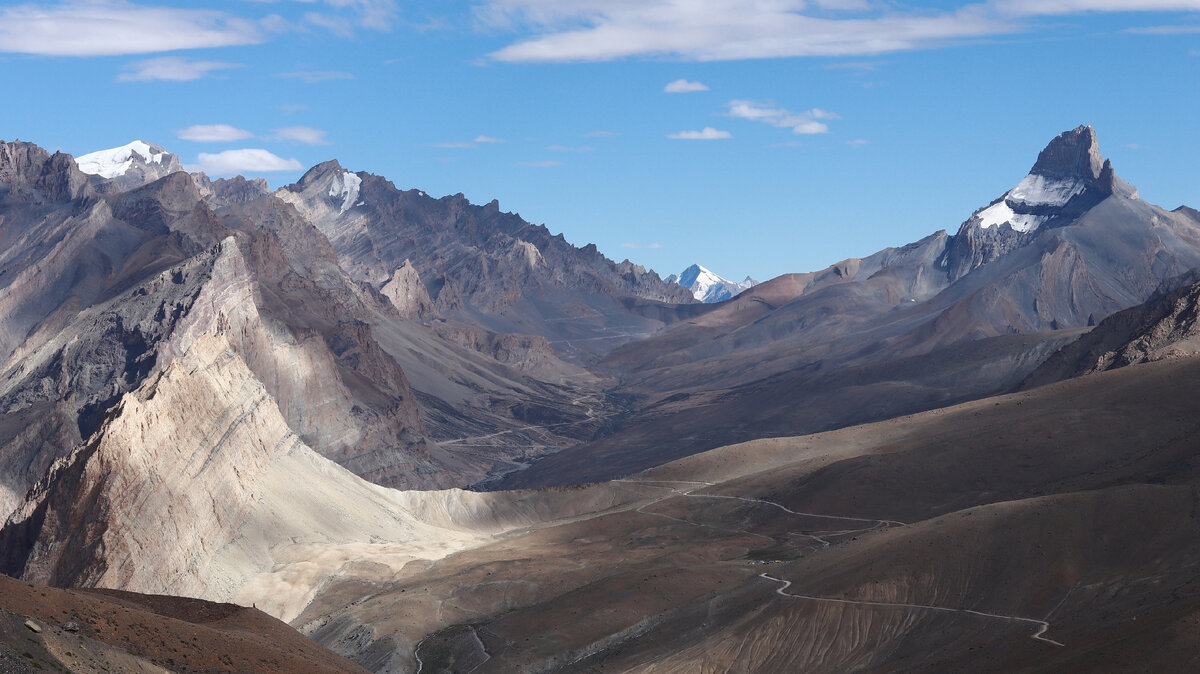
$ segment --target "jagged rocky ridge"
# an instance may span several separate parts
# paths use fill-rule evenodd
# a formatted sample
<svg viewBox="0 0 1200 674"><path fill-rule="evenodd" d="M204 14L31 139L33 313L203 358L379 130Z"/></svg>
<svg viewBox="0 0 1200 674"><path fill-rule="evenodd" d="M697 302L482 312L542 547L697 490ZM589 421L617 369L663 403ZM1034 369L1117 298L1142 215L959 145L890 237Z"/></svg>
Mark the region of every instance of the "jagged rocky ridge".
<svg viewBox="0 0 1200 674"><path fill-rule="evenodd" d="M172 166L169 154L142 164L135 152L127 171L110 178L82 173L67 154L51 155L32 143L0 143L0 330L0 402L5 412L0 430L0 509L9 513L55 462L89 439L123 396L186 354L197 336L220 333L263 384L293 431L319 453L380 484L428 488L470 484L507 465L592 435L605 404L595 393L595 378L561 361L543 337L498 334L465 322L424 326L411 320L422 311L396 307L397 297L347 276L327 238L291 206L273 196L262 181L217 180L175 172L156 179L139 168ZM509 434L508 429L526 427L529 408L554 416L560 425L542 432ZM472 436L497 437L480 447L460 442ZM139 185L126 190L114 180L124 175Z"/></svg>
<svg viewBox="0 0 1200 674"><path fill-rule="evenodd" d="M470 204L462 194L435 199L418 190L401 191L383 177L348 171L334 160L313 167L296 183L275 192L282 199L294 205L328 237L349 275L379 288L389 287L412 297L401 302L419 313L426 294L439 316L477 325L494 332L544 335L563 356L583 363L621 343L647 336L664 324L650 313L626 308L621 298L634 298L648 304L694 302L686 290L627 260L617 264L607 259L591 243L579 249L541 226L532 225L515 214L501 212L497 201L481 206Z"/></svg>

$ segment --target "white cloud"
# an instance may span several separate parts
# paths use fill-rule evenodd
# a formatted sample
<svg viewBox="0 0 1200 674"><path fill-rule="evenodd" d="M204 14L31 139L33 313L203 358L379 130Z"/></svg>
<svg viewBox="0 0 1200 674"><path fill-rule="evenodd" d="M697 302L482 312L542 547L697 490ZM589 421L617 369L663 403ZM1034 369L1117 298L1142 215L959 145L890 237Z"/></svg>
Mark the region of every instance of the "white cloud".
<svg viewBox="0 0 1200 674"><path fill-rule="evenodd" d="M590 131L582 135L587 138L614 137L620 134L616 132L604 130L596 130L594 131Z"/></svg>
<svg viewBox="0 0 1200 674"><path fill-rule="evenodd" d="M815 14L806 0L542 0L488 0L475 9L480 20L495 27L533 32L533 36L489 54L493 60L513 62L566 62L605 61L631 57L659 57L703 61L810 56L843 56L876 54L937 46L952 40L1015 32L1024 28L988 9L986 4L972 4L950 12L885 10L851 18L831 17L826 13ZM864 9L868 7L860 0L825 0L826 9Z"/></svg>
<svg viewBox="0 0 1200 674"><path fill-rule="evenodd" d="M1018 15L1056 15L1085 12L1124 12L1147 11L1200 11L1200 0L999 0L994 4L1000 11Z"/></svg>
<svg viewBox="0 0 1200 674"><path fill-rule="evenodd" d="M857 146L861 146L869 144L869 141L864 139L854 139L846 141L846 145Z"/></svg>
<svg viewBox="0 0 1200 674"><path fill-rule="evenodd" d="M196 165L185 167L189 170L199 170L211 175L230 175L242 173L253 173L302 170L303 166L295 159L284 159L264 149L238 149L224 151L216 154L200 153Z"/></svg>
<svg viewBox="0 0 1200 674"><path fill-rule="evenodd" d="M475 138L473 142L479 144L493 144L504 143L507 142L503 139L491 137L484 135L480 135Z"/></svg>
<svg viewBox="0 0 1200 674"><path fill-rule="evenodd" d="M30 3L0 9L0 51L57 56L94 56L150 53L175 50L218 47L261 43L265 39L257 22L218 11L139 6L122 0L74 0L54 3Z"/></svg>
<svg viewBox="0 0 1200 674"><path fill-rule="evenodd" d="M228 142L253 138L254 133L225 124L216 124L214 125L194 125L178 131L177 135L180 139L198 142Z"/></svg>
<svg viewBox="0 0 1200 674"><path fill-rule="evenodd" d="M710 90L708 86L698 81L694 82L681 78L668 83L664 88L664 93L684 93L708 91Z"/></svg>
<svg viewBox="0 0 1200 674"><path fill-rule="evenodd" d="M619 247L634 249L660 249L664 247L661 243L652 243L648 244L632 243L626 242L628 243L621 243Z"/></svg>
<svg viewBox="0 0 1200 674"><path fill-rule="evenodd" d="M240 64L209 61L194 61L178 57L160 57L132 63L125 66L124 71L115 78L120 82L167 81L193 81L206 77L214 71L240 67Z"/></svg>
<svg viewBox="0 0 1200 674"><path fill-rule="evenodd" d="M580 153L587 152L591 152L595 150L594 147L585 145L583 146L566 146L559 144L553 144L545 147L546 150L556 152L576 152Z"/></svg>
<svg viewBox="0 0 1200 674"><path fill-rule="evenodd" d="M745 100L733 100L728 103L728 115L732 117L761 122L782 128L790 128L794 134L809 135L828 133L828 125L818 120L840 119L836 114L819 108L797 113L769 104Z"/></svg>
<svg viewBox="0 0 1200 674"><path fill-rule="evenodd" d="M326 137L326 131L306 126L290 126L276 129L275 129L271 138L273 140L296 142L312 146L329 145L332 143Z"/></svg>
<svg viewBox="0 0 1200 674"><path fill-rule="evenodd" d="M309 106L304 104L285 104L278 106L278 109L288 114L292 114L296 112L305 111L309 109Z"/></svg>
<svg viewBox="0 0 1200 674"><path fill-rule="evenodd" d="M517 162L517 166L542 168L555 167L564 165L564 163L560 161L546 160L548 161L535 161Z"/></svg>
<svg viewBox="0 0 1200 674"><path fill-rule="evenodd" d="M343 71L292 71L294 72L278 73L278 77L289 79L298 79L306 83L314 83L341 80L352 80L356 77L351 73Z"/></svg>
<svg viewBox="0 0 1200 674"><path fill-rule="evenodd" d="M712 127L706 127L698 131L681 131L673 134L669 134L668 138L674 139L693 140L707 140L728 139L733 137L730 132L722 130L718 130Z"/></svg>

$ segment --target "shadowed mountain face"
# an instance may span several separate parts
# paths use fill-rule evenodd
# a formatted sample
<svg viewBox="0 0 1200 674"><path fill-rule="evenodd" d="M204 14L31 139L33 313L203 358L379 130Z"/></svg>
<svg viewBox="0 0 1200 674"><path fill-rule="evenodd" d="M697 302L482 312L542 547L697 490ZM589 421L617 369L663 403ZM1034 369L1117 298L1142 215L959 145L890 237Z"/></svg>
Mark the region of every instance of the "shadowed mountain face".
<svg viewBox="0 0 1200 674"><path fill-rule="evenodd" d="M1119 368L1138 363L1187 357L1200 354L1200 282L1195 281L1196 271L1171 281L1168 285L1180 285L1177 289L1163 294L1144 304L1114 314L1105 319L1092 331L1054 353L1022 382L1022 388L1029 388L1084 375Z"/></svg>
<svg viewBox="0 0 1200 674"><path fill-rule="evenodd" d="M689 292L628 261L613 264L591 244L578 249L542 226L531 225L513 213L502 213L496 200L484 206L471 205L461 194L435 199L418 190L402 191L380 176L349 172L333 161L314 166L299 182L277 191L279 197L293 204L328 237L349 275L379 288L394 281L397 272L408 265L409 284L419 282L442 317L458 319L495 332L537 334L547 338L559 354L582 363L625 342L647 336L665 324L650 313L631 310L622 300L628 297L648 304L693 302Z"/></svg>
<svg viewBox="0 0 1200 674"><path fill-rule="evenodd" d="M834 265L820 272L787 275L765 282L699 316L675 322L653 337L617 348L599 364L620 375L619 391L635 400L634 414L612 435L551 456L523 472L512 474L501 484L520 487L609 478L712 447L758 437L820 431L961 402L1012 388L1048 355L1109 314L1146 301L1164 281L1200 265L1200 223L1187 208L1169 212L1142 201L1101 157L1093 129L1080 127L1054 138L1019 185L970 216L953 236L941 231L914 243Z"/></svg>

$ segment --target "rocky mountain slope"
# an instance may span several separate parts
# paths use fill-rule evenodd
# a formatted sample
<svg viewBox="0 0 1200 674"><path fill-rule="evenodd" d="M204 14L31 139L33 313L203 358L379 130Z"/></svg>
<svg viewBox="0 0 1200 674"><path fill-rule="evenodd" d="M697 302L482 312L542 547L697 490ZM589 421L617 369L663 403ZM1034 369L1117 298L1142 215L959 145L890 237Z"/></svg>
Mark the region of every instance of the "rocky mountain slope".
<svg viewBox="0 0 1200 674"><path fill-rule="evenodd" d="M401 191L383 177L348 171L332 160L312 168L297 183L278 190L275 194L295 207L328 237L348 273L355 279L400 295L426 296L436 314L500 333L538 334L547 338L559 354L582 363L622 343L650 335L664 323L649 312L633 310L622 301L626 298L648 304L690 302L692 296L677 285L664 282L656 274L630 262L613 263L591 244L578 249L542 226L532 225L515 214L501 212L496 201L480 207L469 203L461 194L435 199L418 190Z"/></svg>
<svg viewBox="0 0 1200 674"><path fill-rule="evenodd" d="M8 514L52 465L90 437L124 395L167 368L198 336L222 334L267 390L292 430L317 452L378 483L426 488L470 484L512 464L594 434L608 408L593 376L561 361L543 338L493 333L473 326L423 325L403 316L389 297L348 277L326 238L293 208L248 181L210 181L178 172L124 192L105 177L82 174L68 155L51 154L26 142L0 144L0 356L0 469L0 510ZM531 409L558 425L529 430Z"/></svg>
<svg viewBox="0 0 1200 674"><path fill-rule="evenodd" d="M1168 285L1182 284L1173 291L1164 293L1148 302L1111 315L1085 335L1054 353L1022 382L1022 387L1033 387L1087 374L1119 368L1138 363L1186 357L1200 354L1200 282L1194 281L1195 272L1173 280Z"/></svg>
<svg viewBox="0 0 1200 674"><path fill-rule="evenodd" d="M367 671L302 637L285 624L252 608L165 596L101 590L69 590L33 585L0 575L0 671L22 674L49 671L67 671L80 674L98 674L102 672L269 672L292 671L360 674Z"/></svg>
<svg viewBox="0 0 1200 674"><path fill-rule="evenodd" d="M1101 158L1094 129L1080 126L1053 139L1018 185L970 216L953 236L941 231L909 245L838 263L822 271L777 277L697 316L676 321L651 338L617 348L599 364L622 377L617 390L635 400L634 413L615 434L546 458L526 471L512 474L504 484L524 487L612 477L715 446L760 437L835 428L952 404L1011 389L1047 356L1108 315L1147 300L1164 281L1200 265L1200 222L1189 208L1167 211L1147 203Z"/></svg>
<svg viewBox="0 0 1200 674"><path fill-rule="evenodd" d="M733 282L718 275L704 267L694 264L686 269L677 276L673 274L667 278L666 282L674 282L692 292L695 299L700 302L713 303L728 300L745 290L759 284L749 277L741 282Z"/></svg>

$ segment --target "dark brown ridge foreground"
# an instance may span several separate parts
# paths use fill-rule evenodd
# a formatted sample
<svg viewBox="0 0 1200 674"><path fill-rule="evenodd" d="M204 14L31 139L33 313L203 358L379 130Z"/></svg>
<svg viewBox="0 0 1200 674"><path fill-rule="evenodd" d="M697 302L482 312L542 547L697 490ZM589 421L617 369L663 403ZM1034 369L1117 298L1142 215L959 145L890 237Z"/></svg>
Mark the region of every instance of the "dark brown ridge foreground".
<svg viewBox="0 0 1200 674"><path fill-rule="evenodd" d="M62 589L33 585L0 574L0 673L44 672L265 672L359 673L367 671L306 638L282 622L255 609L188 598L94 589Z"/></svg>

